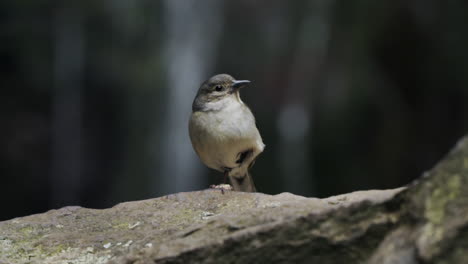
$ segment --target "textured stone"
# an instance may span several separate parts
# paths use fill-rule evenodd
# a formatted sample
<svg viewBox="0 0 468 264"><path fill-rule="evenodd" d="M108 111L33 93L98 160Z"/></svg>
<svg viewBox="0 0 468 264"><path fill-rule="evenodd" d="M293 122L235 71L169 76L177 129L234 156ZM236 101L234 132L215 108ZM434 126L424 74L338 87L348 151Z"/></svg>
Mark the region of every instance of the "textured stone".
<svg viewBox="0 0 468 264"><path fill-rule="evenodd" d="M212 189L201 191L175 194L154 199L123 203L109 209L99 210L76 207L68 207L39 214L0 222L0 263L268 263L377 263L381 264L450 263L463 263L468 255L468 141L464 139L432 170L406 188L380 191L376 190L356 192L322 199L302 197L287 193L272 196L259 193L242 193Z"/></svg>

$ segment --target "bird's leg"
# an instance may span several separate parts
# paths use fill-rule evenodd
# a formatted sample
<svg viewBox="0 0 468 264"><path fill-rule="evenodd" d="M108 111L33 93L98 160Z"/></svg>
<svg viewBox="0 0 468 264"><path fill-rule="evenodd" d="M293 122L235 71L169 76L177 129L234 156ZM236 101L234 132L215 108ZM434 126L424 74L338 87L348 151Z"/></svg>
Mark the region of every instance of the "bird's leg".
<svg viewBox="0 0 468 264"><path fill-rule="evenodd" d="M224 174L223 180L223 184L226 184L227 183L227 179L230 171L231 171L231 168L227 167L222 168L224 169L224 171L223 176Z"/></svg>
<svg viewBox="0 0 468 264"><path fill-rule="evenodd" d="M232 190L232 189L231 185L227 184L227 179L229 175L229 173L232 169L227 167L223 167L223 173L224 177L223 184L217 185L211 185L210 188L216 189L220 189L222 194L224 194L224 191L227 190Z"/></svg>

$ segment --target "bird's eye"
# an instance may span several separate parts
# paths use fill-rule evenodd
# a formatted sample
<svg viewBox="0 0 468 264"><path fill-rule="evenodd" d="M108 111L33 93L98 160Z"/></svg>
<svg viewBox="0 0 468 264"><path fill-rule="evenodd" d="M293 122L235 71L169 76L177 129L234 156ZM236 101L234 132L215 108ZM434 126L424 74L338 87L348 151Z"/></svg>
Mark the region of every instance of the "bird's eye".
<svg viewBox="0 0 468 264"><path fill-rule="evenodd" d="M216 92L217 90L218 92L223 90L223 86L219 85L216 85L215 88Z"/></svg>

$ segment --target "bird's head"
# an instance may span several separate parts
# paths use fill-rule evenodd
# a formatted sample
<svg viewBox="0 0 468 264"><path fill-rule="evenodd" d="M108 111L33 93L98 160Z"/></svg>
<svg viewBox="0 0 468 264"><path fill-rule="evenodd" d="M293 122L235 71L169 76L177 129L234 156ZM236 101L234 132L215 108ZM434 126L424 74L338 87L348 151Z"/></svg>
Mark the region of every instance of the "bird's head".
<svg viewBox="0 0 468 264"><path fill-rule="evenodd" d="M231 76L227 74L219 74L213 76L201 84L195 99L192 107L193 111L197 111L204 110L210 104L218 102L224 99L232 96L238 98L239 98L239 89L246 86L251 82L247 80L236 80Z"/></svg>

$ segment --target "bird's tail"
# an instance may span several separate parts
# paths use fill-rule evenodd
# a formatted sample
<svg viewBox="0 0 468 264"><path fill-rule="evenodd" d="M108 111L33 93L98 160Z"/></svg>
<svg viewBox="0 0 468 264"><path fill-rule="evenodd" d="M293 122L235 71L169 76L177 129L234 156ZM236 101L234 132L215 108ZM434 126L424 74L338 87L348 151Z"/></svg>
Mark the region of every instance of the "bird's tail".
<svg viewBox="0 0 468 264"><path fill-rule="evenodd" d="M256 192L256 189L254 184L253 179L247 169L246 172L242 175L229 175L230 181L234 191L249 192Z"/></svg>

